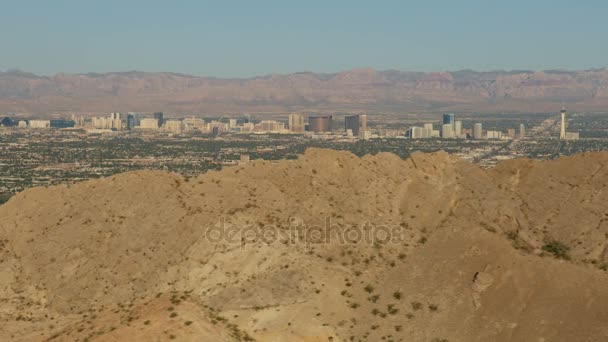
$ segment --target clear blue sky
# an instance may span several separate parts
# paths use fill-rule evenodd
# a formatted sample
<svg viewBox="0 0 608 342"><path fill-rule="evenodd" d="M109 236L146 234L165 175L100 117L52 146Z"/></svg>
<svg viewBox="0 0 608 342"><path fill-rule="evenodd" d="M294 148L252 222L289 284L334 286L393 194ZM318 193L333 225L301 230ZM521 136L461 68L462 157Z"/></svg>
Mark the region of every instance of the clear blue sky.
<svg viewBox="0 0 608 342"><path fill-rule="evenodd" d="M0 70L15 68L47 75L62 72L99 72L132 70L177 72L224 77L237 77L301 71L334 72L347 69L365 67L422 71L470 69L483 70L506 69L581 69L608 66L608 1L602 0L505 0L387 1L291 0L273 1L257 0L241 1L219 0L214 1L98 0L0 0Z"/></svg>

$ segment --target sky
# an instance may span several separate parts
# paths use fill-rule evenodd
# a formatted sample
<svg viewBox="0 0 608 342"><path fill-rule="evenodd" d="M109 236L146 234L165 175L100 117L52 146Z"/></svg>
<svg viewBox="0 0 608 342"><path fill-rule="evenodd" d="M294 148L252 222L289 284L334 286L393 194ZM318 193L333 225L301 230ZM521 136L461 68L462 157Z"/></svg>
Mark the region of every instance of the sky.
<svg viewBox="0 0 608 342"><path fill-rule="evenodd" d="M264 0L235 1L231 0L163 0L98 0L0 0L0 70L18 69L43 75L51 75L62 72L75 73L125 71L169 71L203 76L238 77L306 71L335 72L355 68L395 69L416 71L473 70L530 70L599 68L608 66L608 1L602 0L502 0L430 0L420 1Z"/></svg>

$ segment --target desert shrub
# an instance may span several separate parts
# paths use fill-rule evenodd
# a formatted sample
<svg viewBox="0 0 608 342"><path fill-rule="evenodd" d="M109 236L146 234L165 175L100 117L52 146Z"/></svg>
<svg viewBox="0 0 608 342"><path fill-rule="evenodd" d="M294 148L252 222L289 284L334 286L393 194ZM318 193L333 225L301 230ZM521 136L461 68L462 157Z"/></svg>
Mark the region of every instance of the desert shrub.
<svg viewBox="0 0 608 342"><path fill-rule="evenodd" d="M422 303L418 302L413 302L411 303L412 309L416 311L421 309L422 307Z"/></svg>
<svg viewBox="0 0 608 342"><path fill-rule="evenodd" d="M569 260L570 258L569 253L570 249L571 248L566 245L558 241L552 241L542 246L542 250L552 254L555 257L559 259L564 259Z"/></svg>
<svg viewBox="0 0 608 342"><path fill-rule="evenodd" d="M390 304L388 305L387 306L387 312L392 315L394 315L398 313L399 311L395 306L394 304Z"/></svg>

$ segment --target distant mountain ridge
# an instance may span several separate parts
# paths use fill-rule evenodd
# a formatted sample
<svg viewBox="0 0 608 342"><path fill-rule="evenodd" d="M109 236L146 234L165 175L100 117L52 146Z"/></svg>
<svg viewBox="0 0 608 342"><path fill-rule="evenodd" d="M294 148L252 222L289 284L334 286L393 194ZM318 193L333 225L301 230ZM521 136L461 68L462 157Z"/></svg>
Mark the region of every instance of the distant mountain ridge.
<svg viewBox="0 0 608 342"><path fill-rule="evenodd" d="M61 73L53 76L41 76L21 71L0 72L0 111L25 113L80 112L136 111L147 112L160 110L171 113L187 113L202 114L251 112L328 111L360 112L364 111L397 113L429 111L531 112L553 111L563 102L576 111L604 111L608 106L608 68L577 71L549 70L545 71L494 71L480 72L469 70L449 72L416 72L392 70L356 69L335 73L300 72L289 74L276 74L247 78L227 78L203 77L167 72L152 73L135 71L104 73L72 74Z"/></svg>

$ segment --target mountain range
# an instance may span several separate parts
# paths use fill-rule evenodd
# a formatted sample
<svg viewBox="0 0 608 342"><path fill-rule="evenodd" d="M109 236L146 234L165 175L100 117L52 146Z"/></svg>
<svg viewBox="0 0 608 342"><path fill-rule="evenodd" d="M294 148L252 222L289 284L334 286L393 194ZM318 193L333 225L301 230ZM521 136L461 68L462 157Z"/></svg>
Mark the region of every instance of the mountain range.
<svg viewBox="0 0 608 342"><path fill-rule="evenodd" d="M573 111L605 111L608 107L608 68L578 71L505 71L479 72L468 70L452 72L412 72L392 70L355 69L337 73L319 73L305 72L282 75L277 74L243 79L226 79L170 73L122 72L98 74L59 74L47 77L19 71L0 72L0 112L45 114L54 113L146 112L159 111L182 114L254 113L317 112L342 112L405 113L453 111L468 112L554 112L563 104Z"/></svg>
<svg viewBox="0 0 608 342"><path fill-rule="evenodd" d="M414 153L407 161L388 153L359 157L344 151L309 149L297 159L275 162L258 160L189 178L163 171L136 171L65 186L29 188L0 206L0 341L396 341L449 342L524 341L608 341L608 152L587 153L548 161L517 159L502 162L488 170L443 152L430 154Z"/></svg>

